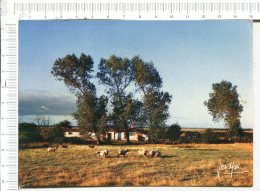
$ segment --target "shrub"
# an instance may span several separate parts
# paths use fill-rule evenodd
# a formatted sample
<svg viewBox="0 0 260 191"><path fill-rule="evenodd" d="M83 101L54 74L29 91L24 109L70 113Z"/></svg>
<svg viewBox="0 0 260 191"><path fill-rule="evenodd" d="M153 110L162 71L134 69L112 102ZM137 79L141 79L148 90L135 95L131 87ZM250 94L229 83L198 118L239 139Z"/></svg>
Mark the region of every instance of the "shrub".
<svg viewBox="0 0 260 191"><path fill-rule="evenodd" d="M165 134L167 138L171 140L172 142L177 141L179 140L181 133L181 129L180 125L176 124L171 125L168 129L167 128L166 134Z"/></svg>
<svg viewBox="0 0 260 191"><path fill-rule="evenodd" d="M239 140L243 138L244 137L244 133L242 127L241 129L240 123L236 123L238 124L235 124L231 127L227 129L227 137L237 140Z"/></svg>
<svg viewBox="0 0 260 191"><path fill-rule="evenodd" d="M72 128L72 126L71 122L67 120L64 120L60 122L56 125L59 126L68 128Z"/></svg>
<svg viewBox="0 0 260 191"><path fill-rule="evenodd" d="M42 141L42 137L38 128L36 124L32 123L19 123L19 142L22 143L37 142Z"/></svg>
<svg viewBox="0 0 260 191"><path fill-rule="evenodd" d="M43 148L47 148L53 145L50 144L52 143L44 142L35 142L31 143L19 143L19 149L28 149Z"/></svg>
<svg viewBox="0 0 260 191"><path fill-rule="evenodd" d="M64 142L66 142L74 144L87 144L91 142L86 140L85 140L81 138L75 137L69 137L71 138L66 137L65 139L64 137Z"/></svg>
<svg viewBox="0 0 260 191"><path fill-rule="evenodd" d="M216 135L213 131L214 130L208 129L206 130L205 130L201 137L201 142L204 143L217 143L218 141L218 139Z"/></svg>
<svg viewBox="0 0 260 191"><path fill-rule="evenodd" d="M62 143L64 140L64 132L62 128L58 125L56 125L56 126L48 128L45 128L42 132L42 134L45 140L49 142L51 142Z"/></svg>

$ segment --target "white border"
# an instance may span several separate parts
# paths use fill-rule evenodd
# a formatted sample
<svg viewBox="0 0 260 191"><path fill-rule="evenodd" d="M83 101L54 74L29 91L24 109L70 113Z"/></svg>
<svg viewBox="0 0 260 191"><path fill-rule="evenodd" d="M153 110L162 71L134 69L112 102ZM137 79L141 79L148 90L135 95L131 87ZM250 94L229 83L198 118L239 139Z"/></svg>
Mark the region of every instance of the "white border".
<svg viewBox="0 0 260 191"><path fill-rule="evenodd" d="M260 21L253 23L253 78L254 98L254 130L253 128L254 134L254 147L253 145L254 157L253 161L254 167L254 187L258 190L260 190L260 138L260 108Z"/></svg>
<svg viewBox="0 0 260 191"><path fill-rule="evenodd" d="M236 14L236 18L234 18L234 13L231 11L221 12L222 18L217 17L217 13L202 8L196 13L190 11L188 18L185 8L185 3L183 10L175 14L173 18L169 18L169 12L157 11L156 13L155 2L162 2L161 0L153 1L150 10L146 14L144 9L140 12L139 8L134 8L134 12L130 10L131 8L113 12L111 7L106 4L115 1L103 0L99 2L106 3L103 7L103 12L99 13L89 10L82 12L76 12L75 6L70 7L71 12L59 5L60 11L51 12L51 5L47 11L46 4L56 2L61 3L86 2L82 0L74 1L57 0L55 1L51 0L43 1L44 0L18 1L9 0L2 2L1 33L1 87L3 86L7 76L2 71L7 69L6 64L8 60L7 39L8 38L7 29L7 24L13 24L16 28L16 47L18 47L18 21L23 20L50 19L107 19L109 13L109 19L122 19L145 20L183 20L204 19L247 19L251 17L259 19L260 17L259 10L256 6L252 13L251 7L249 12L249 6L243 13L238 11ZM26 189L20 189L23 190L103 190L107 191L114 190L141 190L203 190L260 190L260 162L260 141L256 138L260 136L260 106L260 26L260 22L253 23L253 61L254 99L254 186L252 187L241 188L235 187L114 187L70 188L65 188ZM6 117L7 109L1 104L1 133L6 133L7 129L5 128L8 124L8 120L2 120L2 117ZM8 155L1 151L1 165L6 162ZM7 100L7 91L1 89L1 103L3 100ZM1 136L1 149L6 145L8 138ZM3 178L11 169L1 168L1 178ZM188 0L184 2L197 3L204 3L207 1L197 0ZM28 2L34 4L38 2L37 8L28 7L29 4L22 4ZM148 1L131 1L122 0L123 3L135 2L135 3ZM16 63L18 68L18 48L16 50ZM18 81L14 86L16 93L18 92ZM18 94L16 95L16 105L18 109ZM235 0L231 1L227 0L226 2L246 2ZM203 11L206 17L201 18L201 11ZM5 190L8 188L1 185L1 190ZM180 1L172 0L174 1L164 0L168 2L182 2ZM18 168L14 168L12 171L18 173ZM16 79L18 79L18 69L16 72ZM16 119L18 122L18 111L17 109ZM212 2L218 3L218 0L212 0ZM18 138L18 129L16 138ZM250 1L253 2L260 2L260 1ZM139 16L141 12L141 19ZM92 1L86 1L91 3ZM17 153L19 151L13 151ZM16 162L18 163L18 157Z"/></svg>

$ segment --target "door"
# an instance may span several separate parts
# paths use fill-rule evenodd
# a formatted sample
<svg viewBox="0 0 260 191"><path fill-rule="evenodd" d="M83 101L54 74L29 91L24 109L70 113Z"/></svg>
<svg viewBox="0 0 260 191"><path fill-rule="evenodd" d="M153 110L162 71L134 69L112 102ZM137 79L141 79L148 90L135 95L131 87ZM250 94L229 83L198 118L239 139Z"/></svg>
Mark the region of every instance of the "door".
<svg viewBox="0 0 260 191"><path fill-rule="evenodd" d="M121 137L121 132L118 132L118 140L122 140L121 139L122 135Z"/></svg>
<svg viewBox="0 0 260 191"><path fill-rule="evenodd" d="M110 142L112 138L112 133L108 133L108 141Z"/></svg>

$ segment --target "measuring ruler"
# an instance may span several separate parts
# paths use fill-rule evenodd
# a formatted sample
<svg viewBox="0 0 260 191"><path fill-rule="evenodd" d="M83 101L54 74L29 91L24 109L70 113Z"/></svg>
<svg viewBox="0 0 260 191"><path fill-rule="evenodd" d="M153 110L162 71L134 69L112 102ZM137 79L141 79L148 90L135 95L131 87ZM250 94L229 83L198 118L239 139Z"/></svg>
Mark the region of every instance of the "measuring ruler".
<svg viewBox="0 0 260 191"><path fill-rule="evenodd" d="M216 0L161 0L153 1L149 0L141 1L133 1L129 0L113 1L104 0L98 1L93 0L89 1L72 0L68 1L60 0L52 1L54 0L36 1L38 0L24 1L20 0L16 1L9 0L2 4L5 9L4 14L9 15L15 15L22 19L30 20L31 19L133 19L152 20L156 19L177 20L214 19L252 19L256 20L260 19L260 0L242 0L224 0L220 1Z"/></svg>
<svg viewBox="0 0 260 191"><path fill-rule="evenodd" d="M260 20L260 0L245 1L237 0L225 0L221 1L215 0L161 0L153 1L149 0L143 1L133 1L129 0L113 1L97 1L93 0L89 1L72 0L68 1L60 0L29 0L21 0L17 1L9 0L2 1L1 4L1 130L0 128L1 142L0 148L1 154L1 190L18 190L18 24L19 20L40 20L63 19L115 19L138 20L176 20L221 19L241 19Z"/></svg>

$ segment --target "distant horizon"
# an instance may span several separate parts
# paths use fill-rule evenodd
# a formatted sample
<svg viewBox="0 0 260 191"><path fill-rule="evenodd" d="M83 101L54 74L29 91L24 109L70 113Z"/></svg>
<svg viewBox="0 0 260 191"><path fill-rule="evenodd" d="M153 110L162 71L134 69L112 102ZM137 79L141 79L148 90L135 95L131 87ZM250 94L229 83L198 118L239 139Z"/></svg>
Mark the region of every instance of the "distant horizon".
<svg viewBox="0 0 260 191"><path fill-rule="evenodd" d="M75 125L75 121L70 114L76 110L76 98L61 81L56 81L50 72L55 59L74 53L78 55L82 53L90 54L94 60L94 69L96 74L100 58L107 58L112 54L119 56L131 58L136 55L140 55L143 60L148 62L152 61L162 77L163 83L163 91L168 91L173 97L169 110L170 116L167 125L178 123L181 127L194 128L225 128L223 121L215 124L203 103L207 100L212 89L212 84L225 80L229 81L236 86L244 109L242 113L241 122L243 129L253 129L252 58L252 21L246 21L130 21L99 21L21 21L19 29L19 121L32 122L35 116L49 116L52 124L65 120L69 120ZM97 79L93 79L99 96L106 89L97 83Z"/></svg>

